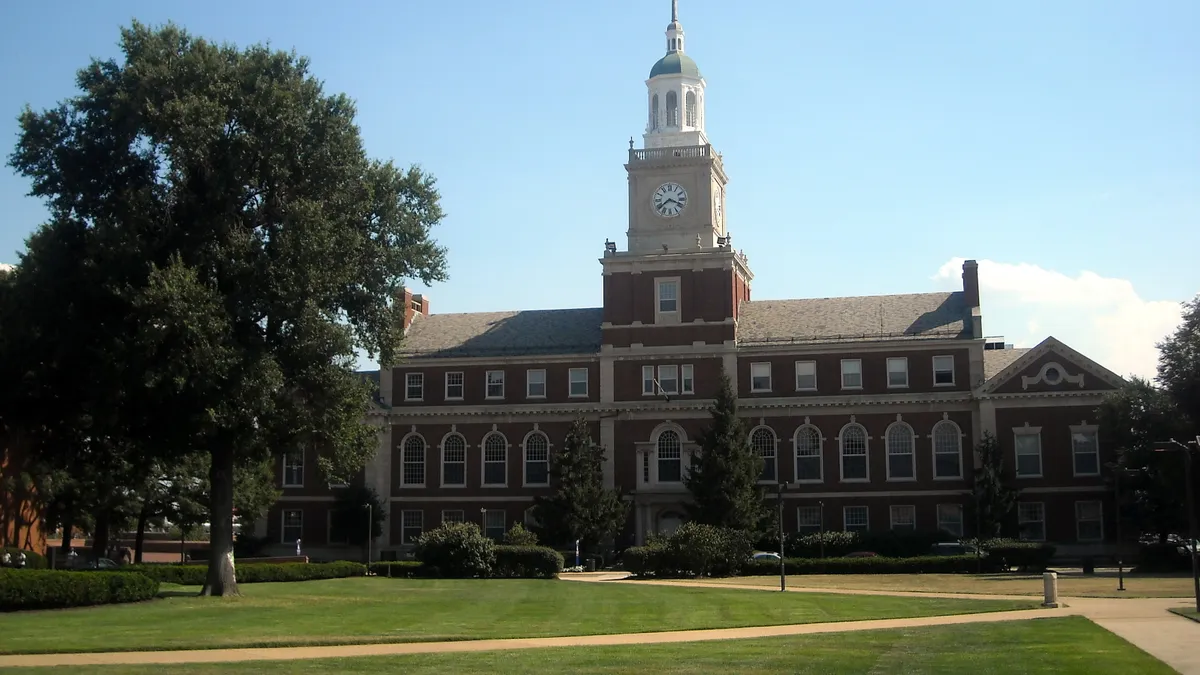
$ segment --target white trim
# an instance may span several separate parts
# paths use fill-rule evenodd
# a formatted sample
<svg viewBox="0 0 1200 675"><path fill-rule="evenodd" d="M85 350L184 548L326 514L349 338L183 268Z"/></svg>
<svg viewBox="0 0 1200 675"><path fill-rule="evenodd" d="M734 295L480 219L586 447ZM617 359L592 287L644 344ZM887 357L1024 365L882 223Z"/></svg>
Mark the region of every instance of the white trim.
<svg viewBox="0 0 1200 675"><path fill-rule="evenodd" d="M299 508L287 509L281 509L281 518L280 543L294 545L297 538L303 541L304 529L304 510ZM285 538L287 527L287 514L290 512L300 513L300 525L299 523L300 536L290 540Z"/></svg>
<svg viewBox="0 0 1200 675"><path fill-rule="evenodd" d="M804 504L796 506L796 532L802 532L802 527L812 528L816 528L818 532L823 530L823 508L819 505ZM805 510L810 510L817 513L817 525L803 525L801 514Z"/></svg>
<svg viewBox="0 0 1200 675"><path fill-rule="evenodd" d="M695 389L694 368L693 364L680 364L680 395L695 395Z"/></svg>
<svg viewBox="0 0 1200 675"><path fill-rule="evenodd" d="M1117 389L1127 383L1124 379L1052 336L1047 338L1008 365L976 390L976 396L986 396L990 395L1047 353L1052 352L1095 376L1103 382ZM1075 394L1086 393L1102 397L1106 393L1102 391L1079 392ZM1047 395L1040 392L1032 395Z"/></svg>
<svg viewBox="0 0 1200 675"><path fill-rule="evenodd" d="M908 361L908 357L886 357L886 367L887 389L906 389L910 386ZM896 373L903 373L904 379L903 383L897 384L892 384L892 375L893 373L892 366L894 362L902 364L903 368Z"/></svg>
<svg viewBox="0 0 1200 675"><path fill-rule="evenodd" d="M1056 361L1050 361L1043 364L1036 376L1021 376L1022 390L1027 390L1029 386L1041 383L1051 386L1057 386L1064 383L1076 385L1081 389L1085 386L1085 374L1081 372L1075 375L1069 375L1064 367ZM1058 377L1052 378L1048 372L1053 369L1057 372Z"/></svg>
<svg viewBox="0 0 1200 675"><path fill-rule="evenodd" d="M500 431L493 429L485 434L480 444L480 466L481 470L480 479L480 487L489 489L498 488L504 488L508 487L508 463L510 446L505 435ZM498 437L504 444L504 458L502 463L504 468L504 481L501 483L487 483L487 465L499 463L493 460L490 463L487 458L487 450L488 440L493 437Z"/></svg>
<svg viewBox="0 0 1200 675"><path fill-rule="evenodd" d="M661 276L654 278L654 296L655 324L682 324L681 298L682 292L681 276ZM675 311L661 311L663 297L661 292L664 285L674 283L675 293Z"/></svg>
<svg viewBox="0 0 1200 675"><path fill-rule="evenodd" d="M590 395L590 369L586 367L572 367L568 369L568 398L588 398ZM572 390L575 383L574 376L581 371L583 375L582 382L584 391L580 394L574 393Z"/></svg>
<svg viewBox="0 0 1200 675"><path fill-rule="evenodd" d="M864 376L862 364L862 359L857 358L855 359L840 359L840 382L842 390L859 390L863 389ZM846 376L854 373L847 373L846 366L850 363L857 363L859 384L855 385L846 385Z"/></svg>
<svg viewBox="0 0 1200 675"><path fill-rule="evenodd" d="M893 531L897 531L897 510L906 509L911 516L911 522L907 525L911 525L911 531L915 532L917 530L916 505L902 504L897 505L889 505L889 530Z"/></svg>
<svg viewBox="0 0 1200 675"><path fill-rule="evenodd" d="M763 422L751 429L747 437L751 446L756 452L760 449L754 445L754 437L757 432L764 429L770 435L772 456L770 458L773 464L773 479L760 478L758 483L774 485L778 483L780 478L779 465L779 438L774 429L764 423ZM766 465L766 459L764 456L764 470Z"/></svg>
<svg viewBox="0 0 1200 675"><path fill-rule="evenodd" d="M931 360L932 382L934 387L952 387L956 386L956 361L953 354L934 354ZM938 359L950 359L950 370L951 382L938 383L937 379L938 370Z"/></svg>
<svg viewBox="0 0 1200 675"><path fill-rule="evenodd" d="M548 435L537 428L526 433L520 444L522 457L522 474L521 478L523 487L544 487L549 485L550 441ZM529 439L535 435L540 437L545 440L545 451L546 455L545 460L541 460L546 464L546 482L538 483L531 483L527 481L528 475L528 468L530 461L528 455L529 449L527 448Z"/></svg>
<svg viewBox="0 0 1200 675"><path fill-rule="evenodd" d="M1076 541L1080 543L1090 543L1103 542L1105 538L1104 507L1103 500L1083 500L1074 502L1074 514L1076 537ZM1098 538L1083 538L1080 533L1080 526L1082 522L1079 511L1082 504L1095 504L1098 509L1098 520L1100 528L1100 533Z"/></svg>
<svg viewBox="0 0 1200 675"><path fill-rule="evenodd" d="M965 436L960 426L954 421L947 417L935 423L929 435L933 480L961 480L964 476L963 440ZM952 427L956 437L957 451L958 473L953 476L940 476L937 472L937 460L939 454L952 454L950 453L937 453L937 436L938 428L944 426Z"/></svg>
<svg viewBox="0 0 1200 675"><path fill-rule="evenodd" d="M794 387L796 392L811 392L818 391L818 385L816 362L815 360L796 360L794 363ZM801 387L799 381L801 375L800 370L801 364L811 364L812 370L813 385L811 388L807 387Z"/></svg>
<svg viewBox="0 0 1200 675"><path fill-rule="evenodd" d="M870 483L870 442L871 437L864 426L854 421L845 424L840 430L837 437L839 458L839 482L844 483ZM852 427L856 427L862 430L864 439L864 452L862 456L865 464L865 470L866 476L863 478L845 478L845 460L844 435L847 429ZM860 455L850 455L856 457Z"/></svg>
<svg viewBox="0 0 1200 675"><path fill-rule="evenodd" d="M1046 541L1048 533L1047 528L1045 502L1018 502L1017 507L1018 522L1019 530L1024 523L1041 523L1041 537L1026 539L1022 533L1018 535L1022 539L1030 541ZM1037 505L1040 509L1041 520L1031 520L1021 519L1021 505Z"/></svg>
<svg viewBox="0 0 1200 675"><path fill-rule="evenodd" d="M450 431L444 435L439 444L440 456L440 487L452 489L459 489L467 487L467 457L469 446L464 436L460 433L456 431ZM456 437L462 440L463 444L463 461L454 463L462 465L463 471L463 482L451 484L446 482L446 468L447 464L445 443L452 437Z"/></svg>
<svg viewBox="0 0 1200 675"><path fill-rule="evenodd" d="M404 489L417 489L426 487L428 476L428 456L429 444L423 436L414 430L403 436L398 446L400 457L400 477L399 488ZM420 483L410 483L406 482L405 465L409 463L406 458L407 444L411 438L418 438L422 443L422 459L421 463L422 471L422 479Z"/></svg>
<svg viewBox="0 0 1200 675"><path fill-rule="evenodd" d="M843 526L842 531L870 531L870 511L868 505L845 505L843 508ZM861 530L850 530L848 514L850 509L861 509L866 513L865 522L862 526Z"/></svg>
<svg viewBox="0 0 1200 675"><path fill-rule="evenodd" d="M792 435L793 454L793 469L796 484L819 484L824 482L824 461L823 444L825 439L819 427L808 422L797 426ZM818 461L819 473L819 479L800 479L798 465L800 457L798 439L801 431L811 429L816 433L817 443L817 453L816 457ZM810 458L813 456L804 456Z"/></svg>
<svg viewBox="0 0 1200 675"><path fill-rule="evenodd" d="M885 449L885 468L886 482L911 482L917 480L916 443L916 435L912 426L905 422L898 420L888 425L884 433ZM912 465L912 475L908 477L892 477L890 457L892 456L891 437L892 429L907 428L910 444L908 455L911 459ZM903 453L896 453L899 457Z"/></svg>
<svg viewBox="0 0 1200 675"><path fill-rule="evenodd" d="M420 514L421 523L419 527L421 535L425 532L424 521L424 509L402 509L400 516L400 545L411 545L416 543L415 541L411 542L406 542L406 530L411 529L405 522L407 514L415 513Z"/></svg>
<svg viewBox="0 0 1200 675"><path fill-rule="evenodd" d="M547 398L548 381L546 368L533 368L531 369L526 369L526 399L543 399ZM534 383L533 374L540 373L542 391L541 395L532 393L532 386Z"/></svg>
<svg viewBox="0 0 1200 675"><path fill-rule="evenodd" d="M420 371L409 371L405 373L404 384L404 401L407 402L413 401L420 402L424 401L423 392L424 394L424 373ZM415 397L411 395L410 390L414 387L420 388L420 395ZM411 383L414 377L419 381L415 384Z"/></svg>
<svg viewBox="0 0 1200 675"><path fill-rule="evenodd" d="M1096 477L1101 475L1101 470L1099 440L1099 425L1085 424L1069 426L1072 470L1074 477ZM1092 453L1076 453L1074 436L1078 433L1092 434L1093 443L1093 449ZM1078 471L1078 466L1076 461L1077 455L1093 454L1095 458L1096 471L1082 473Z"/></svg>
<svg viewBox="0 0 1200 675"><path fill-rule="evenodd" d="M490 369L485 371L485 400L504 400L506 391L506 371L503 369ZM500 379L498 383L500 387L500 395L491 395L491 377L493 373L500 373Z"/></svg>
<svg viewBox="0 0 1200 675"><path fill-rule="evenodd" d="M444 400L449 401L460 401L465 399L465 371L447 371L444 375ZM461 394L457 396L450 396L450 389L451 385L450 380L452 375L457 375L459 380L458 386Z"/></svg>
<svg viewBox="0 0 1200 675"><path fill-rule="evenodd" d="M657 366L657 395L663 394L668 395L679 395L681 387L680 372L680 367L676 364L662 364ZM669 389L662 383L674 381L674 387ZM673 378L666 378L664 373L673 371Z"/></svg>
<svg viewBox="0 0 1200 675"><path fill-rule="evenodd" d="M750 376L750 389L751 393L770 393L772 390L773 382L771 362L767 361L763 362L751 362L749 374ZM755 368L766 366L766 374L767 386L764 388L755 386Z"/></svg>
<svg viewBox="0 0 1200 675"><path fill-rule="evenodd" d="M1043 478L1045 469L1044 462L1044 453L1041 441L1041 427L1035 427L1029 426L1027 422L1024 427L1013 427L1014 447L1014 477L1017 479L1032 479ZM1018 436L1034 436L1037 440L1038 474L1020 474L1020 448L1017 439Z"/></svg>
<svg viewBox="0 0 1200 675"><path fill-rule="evenodd" d="M305 460L303 451L299 451L295 453L282 453L282 460L281 483L281 488L304 488ZM298 483L288 483L288 461L290 455L298 457L300 480Z"/></svg>

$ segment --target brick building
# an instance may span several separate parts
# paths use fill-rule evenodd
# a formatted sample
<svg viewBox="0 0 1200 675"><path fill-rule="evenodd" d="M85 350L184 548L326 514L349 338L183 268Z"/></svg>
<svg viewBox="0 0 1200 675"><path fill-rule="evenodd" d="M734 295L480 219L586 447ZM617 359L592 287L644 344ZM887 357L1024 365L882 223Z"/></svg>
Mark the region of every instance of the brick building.
<svg viewBox="0 0 1200 675"><path fill-rule="evenodd" d="M1022 490L1018 514L1025 537L1055 541L1065 553L1097 552L1111 542L1112 495L1101 472L1112 451L1099 445L1093 411L1105 392L1122 384L1118 376L1051 337L1032 349L1017 349L984 337L977 263L963 263L961 292L786 300L751 300L753 276L747 256L733 248L723 209L727 178L720 158L705 134L705 81L684 48L684 31L675 16L666 30L667 52L647 78L647 125L643 145L628 154L629 216L626 251L607 241L602 256L603 308L453 314L431 314L428 298L406 292L406 337L399 365L374 374L380 389L368 417L380 430L379 454L360 477L387 499L389 519L376 551L400 551L422 532L451 519L479 522L493 536L524 519L535 495L547 492L547 462L577 415L590 420L592 436L608 449L605 480L622 488L635 505L624 543L642 542L651 533L670 531L681 522L687 493L681 481L722 371L730 373L755 446L765 459L763 485L789 480L784 523L789 530L843 529L970 531L963 518L975 464L973 447L985 430L996 434ZM338 555L329 531L330 490L318 474L314 457L280 458L282 497L257 528L284 549L301 538L308 553Z"/></svg>

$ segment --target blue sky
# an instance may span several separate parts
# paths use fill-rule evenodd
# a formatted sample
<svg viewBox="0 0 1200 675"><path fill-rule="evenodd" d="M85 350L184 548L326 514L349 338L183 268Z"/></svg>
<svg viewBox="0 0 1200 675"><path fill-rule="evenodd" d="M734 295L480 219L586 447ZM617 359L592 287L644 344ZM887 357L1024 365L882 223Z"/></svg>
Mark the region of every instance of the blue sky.
<svg viewBox="0 0 1200 675"><path fill-rule="evenodd" d="M726 218L736 246L750 256L756 299L918 292L957 288L959 258L981 260L985 330L1027 347L1051 333L1120 373L1153 374L1154 342L1178 324L1178 302L1200 292L1200 44L1194 39L1200 8L1193 0L966 3L926 0L902 3L680 0L688 50L707 79L707 130L730 175ZM57 3L0 3L0 144L7 155L16 139L16 117L24 103L41 109L74 93L74 73L92 57L117 56L118 28L135 18L153 25L172 20L198 35L244 45L261 41L308 56L328 89L353 96L369 154L418 164L438 177L447 217L435 235L449 248L451 280L429 289L435 313L600 305L600 258L605 237L624 243L627 187L623 166L629 139L645 130L644 78L665 47L669 0L312 2L307 0L191 3L63 0ZM45 208L26 194L28 182L0 168L0 262L12 262Z"/></svg>

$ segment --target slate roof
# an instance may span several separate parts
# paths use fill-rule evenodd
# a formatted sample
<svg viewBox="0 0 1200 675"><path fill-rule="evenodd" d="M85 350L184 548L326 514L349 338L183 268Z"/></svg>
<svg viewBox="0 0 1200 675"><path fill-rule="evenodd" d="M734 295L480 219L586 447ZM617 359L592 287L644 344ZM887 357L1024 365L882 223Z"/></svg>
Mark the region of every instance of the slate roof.
<svg viewBox="0 0 1200 675"><path fill-rule="evenodd" d="M599 352L603 311L600 307L572 309L417 315L407 331L399 353L404 357L455 357L588 353Z"/></svg>
<svg viewBox="0 0 1200 675"><path fill-rule="evenodd" d="M883 339L917 339L965 337L969 326L970 309L962 292L934 293L806 299L750 301L742 304L739 319L738 339L740 344L757 344L878 340Z"/></svg>
<svg viewBox="0 0 1200 675"><path fill-rule="evenodd" d="M1022 356L1031 350L1029 348L1012 348L1014 349L992 350L984 350L984 377L985 381L989 381Z"/></svg>

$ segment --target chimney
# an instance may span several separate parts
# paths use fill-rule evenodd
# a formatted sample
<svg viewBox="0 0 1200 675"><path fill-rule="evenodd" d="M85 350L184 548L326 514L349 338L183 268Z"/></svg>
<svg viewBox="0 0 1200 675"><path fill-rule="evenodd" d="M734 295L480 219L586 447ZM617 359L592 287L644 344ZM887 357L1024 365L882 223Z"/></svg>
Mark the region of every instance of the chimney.
<svg viewBox="0 0 1200 675"><path fill-rule="evenodd" d="M427 296L420 294L413 294L409 288L402 288L397 295L396 302L403 303L403 318L402 327L405 332L413 321L417 314L429 315L429 302Z"/></svg>
<svg viewBox="0 0 1200 675"><path fill-rule="evenodd" d="M978 263L974 260L967 260L963 262L962 273L963 288L966 304L971 313L971 322L969 327L972 338L983 338L978 270Z"/></svg>

